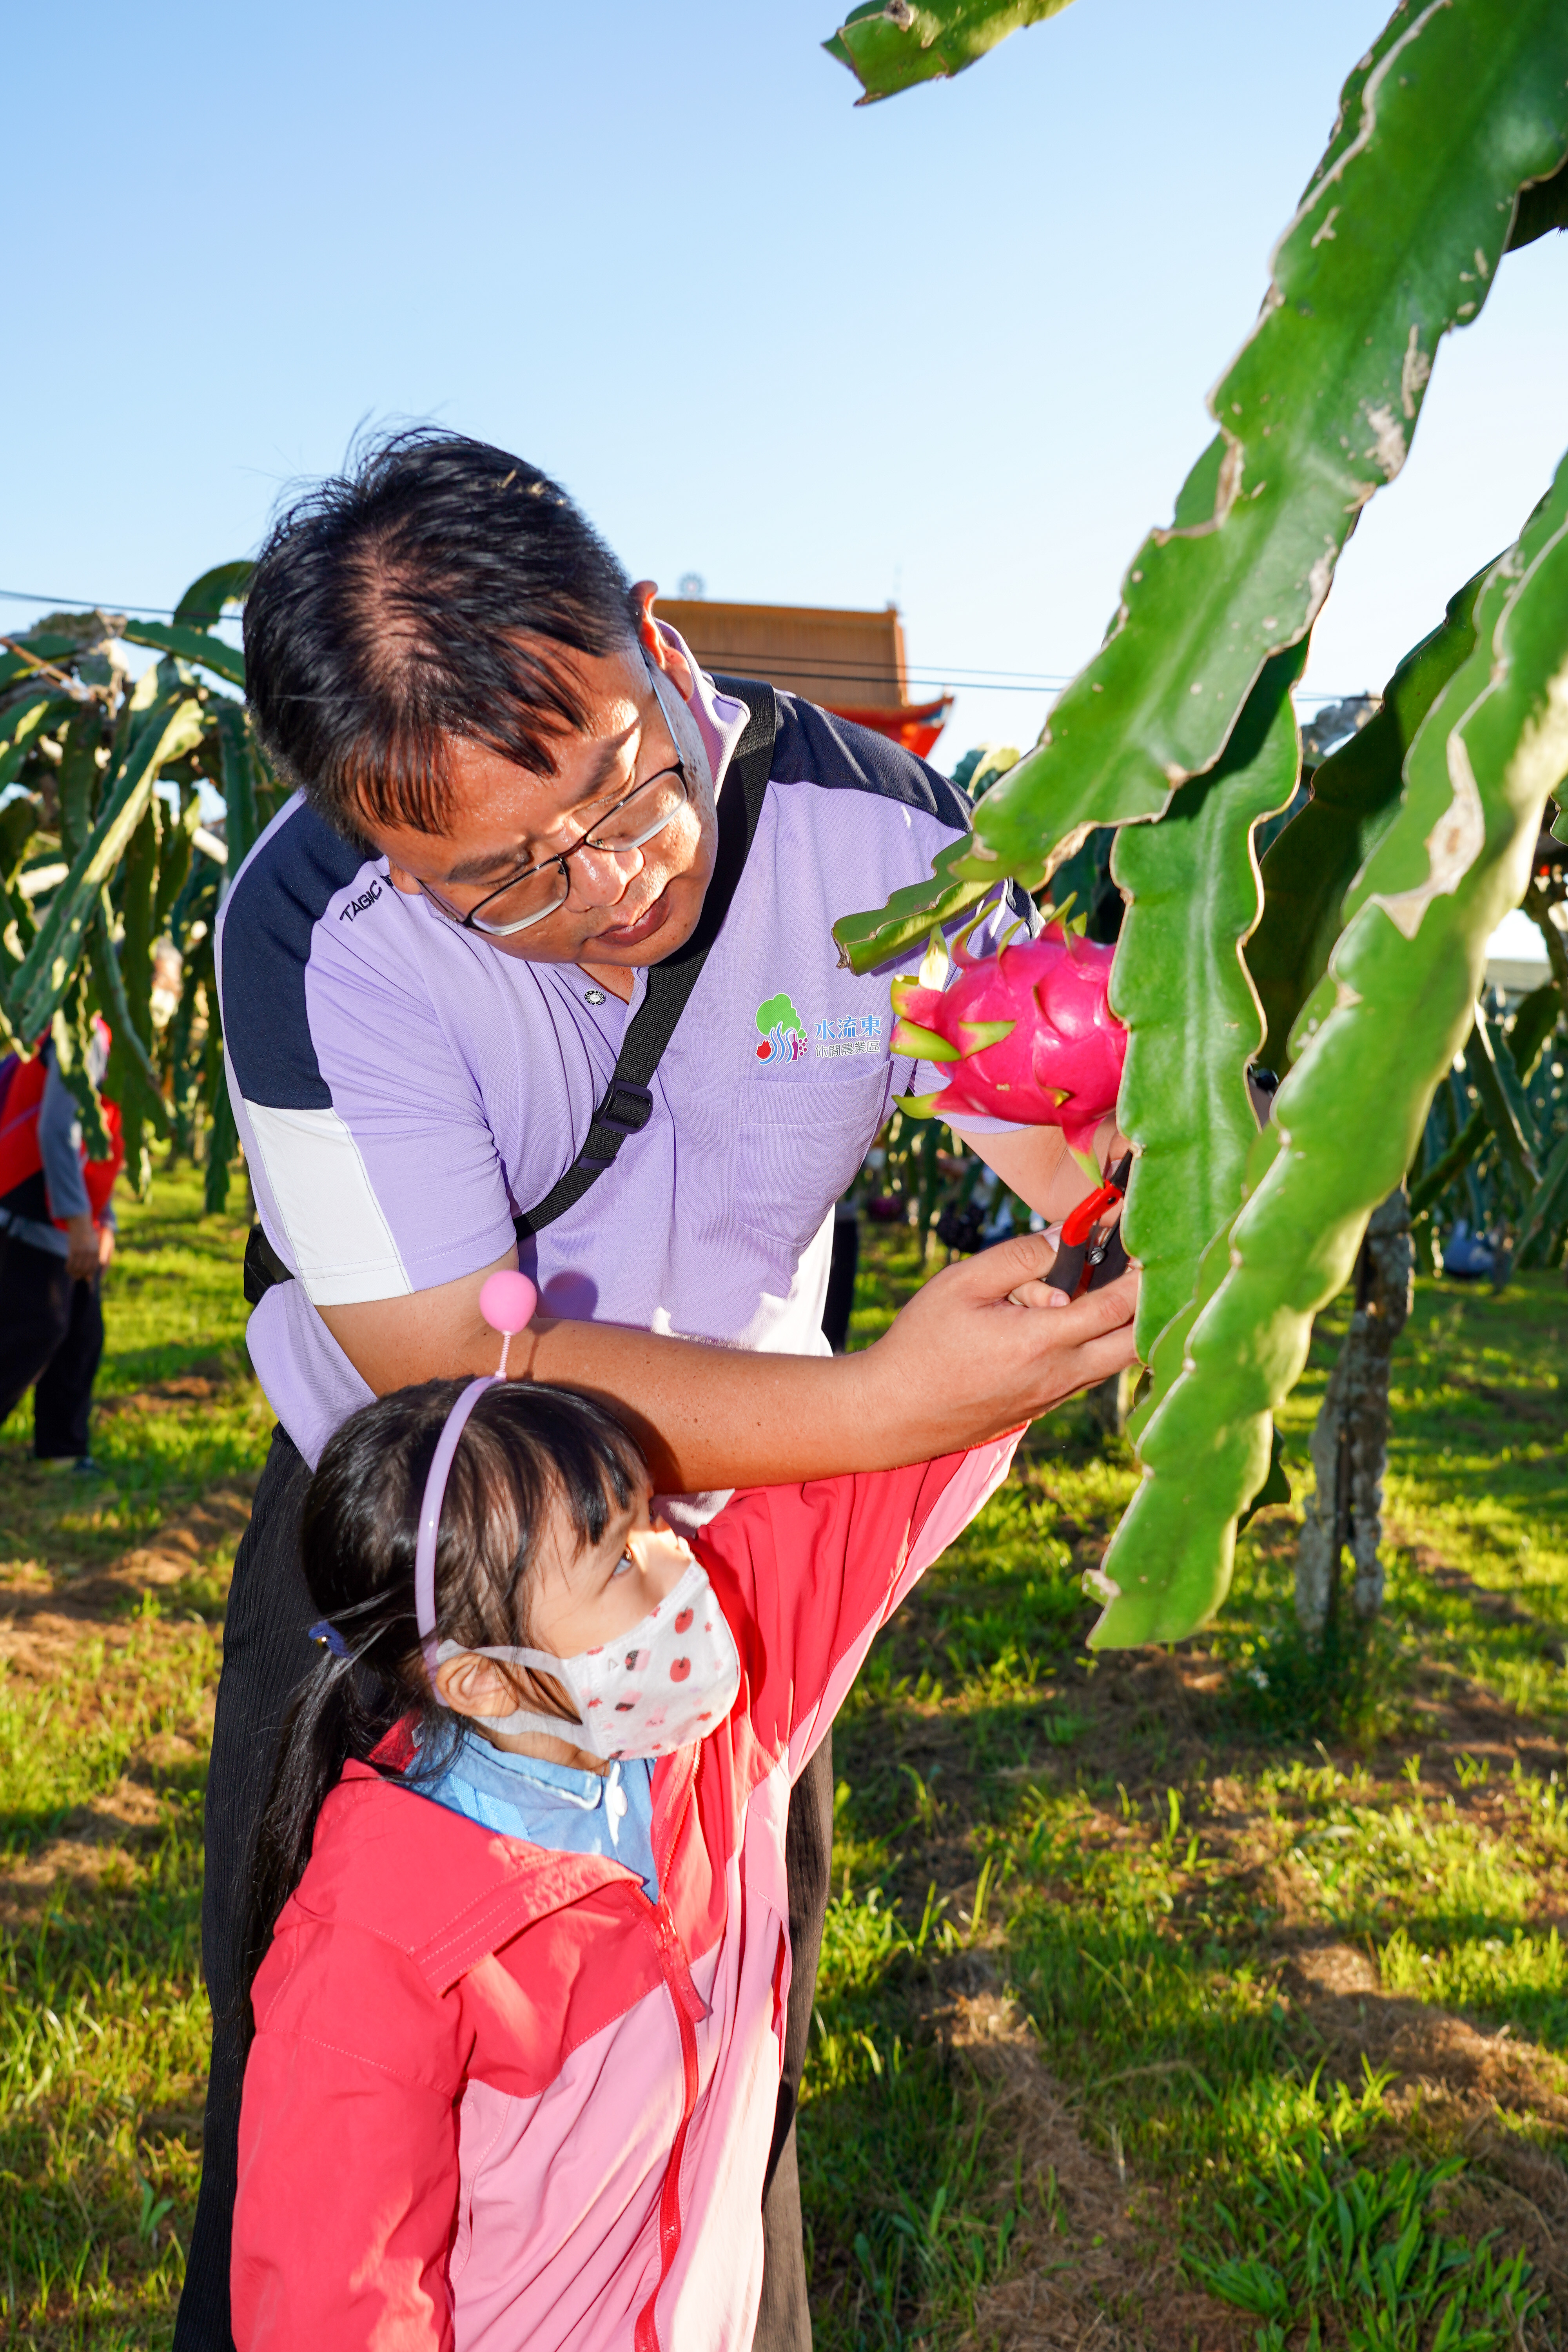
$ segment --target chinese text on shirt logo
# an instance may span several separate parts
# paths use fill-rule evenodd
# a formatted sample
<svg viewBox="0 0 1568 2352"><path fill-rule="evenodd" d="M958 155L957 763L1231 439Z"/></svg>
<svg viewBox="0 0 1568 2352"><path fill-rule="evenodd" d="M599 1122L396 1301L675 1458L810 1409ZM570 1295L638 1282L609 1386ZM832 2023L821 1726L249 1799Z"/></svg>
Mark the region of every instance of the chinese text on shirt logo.
<svg viewBox="0 0 1568 2352"><path fill-rule="evenodd" d="M880 1053L883 1030L883 1018L878 1013L859 1015L852 1014L819 1019L814 1026L818 1055L826 1058Z"/></svg>

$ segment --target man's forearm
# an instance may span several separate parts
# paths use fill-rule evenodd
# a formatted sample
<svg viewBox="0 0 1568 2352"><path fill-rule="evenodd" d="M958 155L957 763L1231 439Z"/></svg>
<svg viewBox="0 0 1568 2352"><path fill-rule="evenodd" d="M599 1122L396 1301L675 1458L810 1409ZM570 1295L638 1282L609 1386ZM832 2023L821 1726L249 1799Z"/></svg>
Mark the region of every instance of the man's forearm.
<svg viewBox="0 0 1568 2352"><path fill-rule="evenodd" d="M615 1324L555 1320L542 1315L510 1344L510 1372L596 1392L635 1424L660 1490L677 1493L826 1475L848 1467L895 1466L892 1463L862 1464L845 1429L855 1424L859 1370L853 1360L773 1355L668 1338ZM492 1371L500 1342L478 1312L484 1274L402 1300L317 1310L360 1374L377 1394L427 1379Z"/></svg>
<svg viewBox="0 0 1568 2352"><path fill-rule="evenodd" d="M925 1449L868 1428L862 1363L858 1359L769 1354L668 1338L608 1324L542 1322L513 1348L531 1378L595 1391L634 1424L659 1490L675 1493L798 1481L921 1458ZM868 1436L879 1458L868 1459Z"/></svg>
<svg viewBox="0 0 1568 2352"><path fill-rule="evenodd" d="M1055 1291L1033 1305L1016 1305L1007 1294L1045 1272L1052 1255L1037 1238L1022 1236L932 1277L872 1349L848 1358L788 1356L702 1344L615 1325L538 1319L510 1345L511 1373L598 1392L635 1425L660 1490L684 1493L890 1468L986 1441L1121 1368L1130 1359L1133 1288L1125 1281L1069 1305ZM478 1313L479 1275L420 1297L319 1311L351 1360L377 1394L426 1379L492 1370L498 1344Z"/></svg>

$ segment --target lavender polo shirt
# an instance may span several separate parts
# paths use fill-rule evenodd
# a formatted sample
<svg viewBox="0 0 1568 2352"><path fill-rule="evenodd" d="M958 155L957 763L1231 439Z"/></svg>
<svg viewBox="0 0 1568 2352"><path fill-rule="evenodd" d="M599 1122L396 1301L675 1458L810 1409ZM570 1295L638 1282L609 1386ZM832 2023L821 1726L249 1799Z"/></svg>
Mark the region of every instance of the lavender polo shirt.
<svg viewBox="0 0 1568 2352"><path fill-rule="evenodd" d="M296 796L279 814L238 871L219 919L219 987L231 1097L266 1236L298 1278L273 1287L251 1315L247 1342L277 1416L309 1462L371 1391L327 1330L317 1307L406 1295L476 1272L513 1246L513 1216L540 1202L574 1161L613 1073L623 1034L647 987L639 971L630 1005L596 989L579 969L510 958L389 884L385 864L342 841ZM831 1251L832 1213L911 1068L890 1058L889 980L919 953L863 979L839 968L833 921L928 877L933 855L968 824L969 803L945 778L882 738L781 692L776 745L759 825L728 915L653 1079L654 1114L586 1195L530 1243L523 1259L549 1311L764 1350L826 1353L820 1325ZM691 706L720 788L749 714L702 677ZM974 946L1028 907L1026 900L980 927Z"/></svg>

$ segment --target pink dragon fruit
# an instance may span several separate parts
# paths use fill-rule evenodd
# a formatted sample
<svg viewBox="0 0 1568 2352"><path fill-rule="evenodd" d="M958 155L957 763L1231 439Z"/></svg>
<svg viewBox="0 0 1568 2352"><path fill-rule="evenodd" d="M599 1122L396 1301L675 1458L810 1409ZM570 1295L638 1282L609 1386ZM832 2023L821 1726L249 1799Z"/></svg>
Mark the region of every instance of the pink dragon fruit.
<svg viewBox="0 0 1568 2352"><path fill-rule="evenodd" d="M901 977L892 984L892 1053L952 1066L947 1086L923 1097L904 1099L908 1109L947 1117L963 1110L1026 1124L1058 1125L1074 1154L1089 1152L1099 1123L1116 1107L1128 1034L1109 1010L1108 991L1114 950L1086 940L1059 921L1050 921L1039 936L982 959L968 954L961 934L952 948L960 971L944 990Z"/></svg>

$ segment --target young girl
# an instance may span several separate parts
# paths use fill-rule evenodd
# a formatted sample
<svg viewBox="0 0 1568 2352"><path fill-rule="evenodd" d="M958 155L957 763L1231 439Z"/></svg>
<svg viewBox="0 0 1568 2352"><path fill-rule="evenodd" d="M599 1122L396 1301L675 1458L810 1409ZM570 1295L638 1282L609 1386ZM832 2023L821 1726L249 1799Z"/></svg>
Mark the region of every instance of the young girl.
<svg viewBox="0 0 1568 2352"><path fill-rule="evenodd" d="M581 1394L497 1381L435 1381L382 1399L348 1421L324 1452L307 1502L302 1549L327 1653L291 1711L257 1856L252 2040L244 2084L232 2279L237 2350L461 2347L461 2352L745 2352L762 2286L762 2192L773 2138L790 1967L784 1846L789 1790L847 1693L878 1628L1004 1476L1014 1439L908 1470L739 1493L689 1547L649 1520L647 1472L634 1441L606 1410Z"/></svg>

